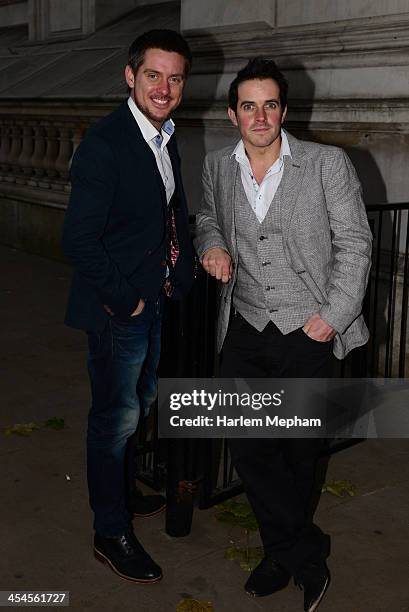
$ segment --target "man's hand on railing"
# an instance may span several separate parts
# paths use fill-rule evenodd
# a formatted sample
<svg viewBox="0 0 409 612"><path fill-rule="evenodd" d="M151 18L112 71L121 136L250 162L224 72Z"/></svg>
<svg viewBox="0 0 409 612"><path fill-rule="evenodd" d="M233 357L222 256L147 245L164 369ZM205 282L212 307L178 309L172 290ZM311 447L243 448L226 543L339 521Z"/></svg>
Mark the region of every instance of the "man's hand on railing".
<svg viewBox="0 0 409 612"><path fill-rule="evenodd" d="M209 248L204 254L201 260L202 266L210 275L215 277L217 280L221 280L223 283L227 283L231 278L233 270L233 264L230 256L223 248Z"/></svg>

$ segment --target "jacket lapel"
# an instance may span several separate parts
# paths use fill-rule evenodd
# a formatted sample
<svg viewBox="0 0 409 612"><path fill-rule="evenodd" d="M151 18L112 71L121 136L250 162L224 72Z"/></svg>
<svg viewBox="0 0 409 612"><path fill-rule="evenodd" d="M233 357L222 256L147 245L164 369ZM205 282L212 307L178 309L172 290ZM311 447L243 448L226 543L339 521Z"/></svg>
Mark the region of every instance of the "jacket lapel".
<svg viewBox="0 0 409 612"><path fill-rule="evenodd" d="M166 194L162 179L156 163L155 155L148 144L143 137L138 125L133 116L128 106L127 101L125 101L122 106L124 121L125 132L131 149L137 158L138 164L143 165L146 175L147 182L150 182L150 176L152 179L151 183L159 188L164 209L166 210L167 206L166 198Z"/></svg>
<svg viewBox="0 0 409 612"><path fill-rule="evenodd" d="M167 147L172 167L173 174L175 183L175 195L179 198L185 199L185 193L184 195L183 185L180 168L180 160L176 145L175 139L173 135L168 142ZM177 202L173 209L179 208L179 203Z"/></svg>
<svg viewBox="0 0 409 612"><path fill-rule="evenodd" d="M290 147L292 157L285 156L284 167L284 171L282 181L282 192L281 219L283 238L286 243L290 225L300 192L305 171L306 166L305 151L300 141L299 141L286 132Z"/></svg>
<svg viewBox="0 0 409 612"><path fill-rule="evenodd" d="M237 245L235 221L235 212L236 190L237 180L239 173L239 165L234 156L228 155L222 158L221 171L221 178L224 190L225 190L225 196L221 201L225 201L229 204L222 209L224 220L226 235L228 235L233 249L232 255L234 260L237 261Z"/></svg>

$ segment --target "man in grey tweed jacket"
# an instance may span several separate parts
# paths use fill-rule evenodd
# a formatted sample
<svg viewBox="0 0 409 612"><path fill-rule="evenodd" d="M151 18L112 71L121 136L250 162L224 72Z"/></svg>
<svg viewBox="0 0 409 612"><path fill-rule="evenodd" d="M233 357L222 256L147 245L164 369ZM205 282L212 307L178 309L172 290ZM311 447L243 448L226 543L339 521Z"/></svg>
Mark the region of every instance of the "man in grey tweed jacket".
<svg viewBox="0 0 409 612"><path fill-rule="evenodd" d="M297 140L281 128L287 109L287 82L273 61L255 57L238 74L229 89L229 116L242 137L237 145L208 154L204 162L203 179L204 198L197 219L196 249L206 271L222 282L217 338L218 350L222 350L221 377L328 377L334 355L340 360L352 349L367 342L369 333L360 312L370 269L371 237L358 179L350 161L342 149ZM310 439L231 439L229 443L231 455L259 524L265 557L245 584L246 593L255 596L268 595L285 587L292 575L304 591L304 610L310 612L316 609L329 583L329 572L325 560L329 553L329 537L313 524L310 509L317 457L323 441Z"/></svg>

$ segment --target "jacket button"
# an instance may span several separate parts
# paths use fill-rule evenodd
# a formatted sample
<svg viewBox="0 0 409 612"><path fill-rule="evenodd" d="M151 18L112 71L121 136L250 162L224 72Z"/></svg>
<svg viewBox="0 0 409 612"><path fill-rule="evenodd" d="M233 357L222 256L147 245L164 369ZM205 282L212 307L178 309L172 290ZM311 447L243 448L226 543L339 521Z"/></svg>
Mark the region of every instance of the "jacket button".
<svg viewBox="0 0 409 612"><path fill-rule="evenodd" d="M262 235L262 236L259 237L259 240L262 241L266 239L267 239L267 237Z"/></svg>
<svg viewBox="0 0 409 612"><path fill-rule="evenodd" d="M168 265L167 264L166 260L161 260L160 265L164 267L164 266Z"/></svg>

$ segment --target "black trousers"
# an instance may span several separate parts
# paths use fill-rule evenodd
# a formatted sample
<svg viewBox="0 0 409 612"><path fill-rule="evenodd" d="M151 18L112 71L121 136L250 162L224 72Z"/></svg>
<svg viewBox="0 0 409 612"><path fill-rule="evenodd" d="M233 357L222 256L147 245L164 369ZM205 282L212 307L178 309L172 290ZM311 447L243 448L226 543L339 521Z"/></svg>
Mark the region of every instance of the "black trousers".
<svg viewBox="0 0 409 612"><path fill-rule="evenodd" d="M327 557L329 553L329 538L312 521L310 506L314 492L317 458L325 441L311 438L258 439L230 439L229 444L232 461L241 479L259 525L260 533L266 554L270 554L293 575L297 574L307 562ZM220 377L237 377L248 378L269 377L293 378L330 377L333 364L332 342L323 343L312 340L300 328L286 335L282 334L272 322L260 333L238 313L232 315L222 354Z"/></svg>

